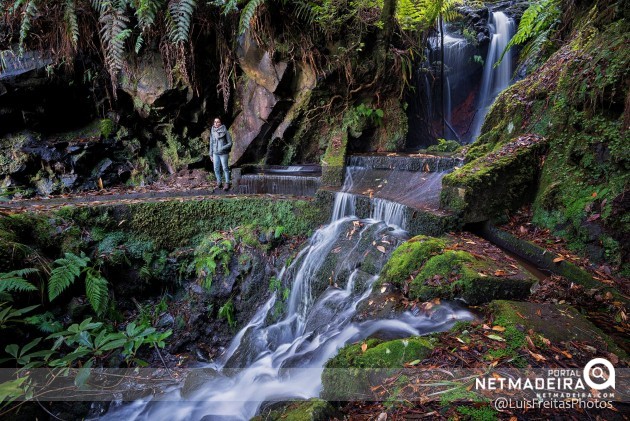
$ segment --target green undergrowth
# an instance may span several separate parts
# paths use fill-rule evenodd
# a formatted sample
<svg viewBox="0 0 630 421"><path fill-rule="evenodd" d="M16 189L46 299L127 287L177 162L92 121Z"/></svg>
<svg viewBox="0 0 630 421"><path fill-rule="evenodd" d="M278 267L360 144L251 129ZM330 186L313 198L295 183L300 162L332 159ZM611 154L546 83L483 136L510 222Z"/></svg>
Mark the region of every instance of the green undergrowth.
<svg viewBox="0 0 630 421"><path fill-rule="evenodd" d="M152 241L157 248L165 248L171 250L189 243L201 234L221 230L225 230L244 225L253 225L264 231L273 230L280 226L284 228L284 234L291 236L306 236L322 222L320 213L311 202L303 200L276 200L269 198L230 198L226 199L175 201L104 206L89 208L65 208L57 212L59 216L76 221L80 226L98 226L104 229L119 230L131 233L140 238Z"/></svg>

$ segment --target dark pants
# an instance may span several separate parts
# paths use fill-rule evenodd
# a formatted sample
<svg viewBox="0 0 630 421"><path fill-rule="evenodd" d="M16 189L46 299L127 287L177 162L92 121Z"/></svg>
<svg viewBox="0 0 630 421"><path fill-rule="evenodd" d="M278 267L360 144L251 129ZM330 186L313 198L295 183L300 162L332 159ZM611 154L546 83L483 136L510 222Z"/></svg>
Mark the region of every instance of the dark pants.
<svg viewBox="0 0 630 421"><path fill-rule="evenodd" d="M230 175L229 168L228 164L229 154L213 154L213 163L215 175L218 184L222 183L221 173L221 169L223 169L224 177L226 183L229 184L230 182Z"/></svg>

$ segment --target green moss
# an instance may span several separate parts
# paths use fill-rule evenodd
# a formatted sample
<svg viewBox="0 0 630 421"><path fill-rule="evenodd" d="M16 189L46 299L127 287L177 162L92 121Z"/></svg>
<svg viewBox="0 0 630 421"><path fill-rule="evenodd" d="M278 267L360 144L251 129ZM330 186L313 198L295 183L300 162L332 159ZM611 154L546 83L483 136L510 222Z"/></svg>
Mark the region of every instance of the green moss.
<svg viewBox="0 0 630 421"><path fill-rule="evenodd" d="M329 134L326 151L322 159L322 186L340 187L343 181L345 160L346 156L346 151L348 140L348 134L344 125L343 128L332 129Z"/></svg>
<svg viewBox="0 0 630 421"><path fill-rule="evenodd" d="M457 411L465 417L463 418L467 420L480 421L494 421L500 418L498 412L489 406L476 407L458 406Z"/></svg>
<svg viewBox="0 0 630 421"><path fill-rule="evenodd" d="M107 138L113 133L115 128L114 123L111 119L102 119L104 120L100 120L100 122L99 126L101 135L103 138Z"/></svg>
<svg viewBox="0 0 630 421"><path fill-rule="evenodd" d="M533 277L521 274L510 277L497 277L492 275L500 267L496 262L476 258L464 251L447 250L441 254L431 257L424 265L415 277L410 289L410 297L426 301L437 297L447 299L463 298L467 303L474 305L484 303L496 298L522 298L528 296L531 287L535 281Z"/></svg>
<svg viewBox="0 0 630 421"><path fill-rule="evenodd" d="M433 348L436 342L433 338L414 337L384 342L377 339L368 339L364 343L367 347L364 353L361 343L346 346L339 351L338 355L327 362L322 377L323 388L322 397L328 400L346 400L350 398L366 398L370 390L370 381L379 376L390 373L390 370L365 370L369 369L394 369L402 367L405 363L426 358Z"/></svg>
<svg viewBox="0 0 630 421"><path fill-rule="evenodd" d="M445 241L441 239L420 235L409 240L398 247L392 254L384 268L379 279L379 283L391 283L398 286L402 286L404 282L414 273L418 271L427 260L433 255L441 252L446 245Z"/></svg>
<svg viewBox="0 0 630 421"><path fill-rule="evenodd" d="M151 240L157 249L165 248L170 250L188 243L198 235L219 230L225 230L244 225L253 225L264 231L283 226L285 234L290 236L307 235L323 221L321 214L311 201L303 200L279 200L263 197L240 197L223 199L154 202L114 205L94 207L88 210L77 208L67 208L60 210L58 214L76 220L79 224L92 227L99 227L106 230L130 232L140 240Z"/></svg>

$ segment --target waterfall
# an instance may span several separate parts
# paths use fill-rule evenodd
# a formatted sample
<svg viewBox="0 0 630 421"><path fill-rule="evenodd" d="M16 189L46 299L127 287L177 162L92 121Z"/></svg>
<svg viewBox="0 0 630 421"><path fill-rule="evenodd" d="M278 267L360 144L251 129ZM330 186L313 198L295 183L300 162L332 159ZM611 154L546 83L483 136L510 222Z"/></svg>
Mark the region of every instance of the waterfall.
<svg viewBox="0 0 630 421"><path fill-rule="evenodd" d="M313 196L321 184L321 177L265 174L264 175L256 174L246 174L241 177L238 187L240 192L246 194L280 194L300 196ZM288 172L292 168L302 168L300 167L290 167L285 171ZM276 170L278 173L282 170Z"/></svg>
<svg viewBox="0 0 630 421"><path fill-rule="evenodd" d="M251 419L264 403L317 397L322 390L321 377L326 361L335 356L340 348L375 334L393 339L447 330L458 320L472 320L473 314L444 303L433 313L405 312L387 320L353 321L358 305L369 297L378 276L361 271L361 265L369 255L377 272L384 265L393 249L408 237L404 231L390 228L387 223L403 225L402 204L374 198L370 219L362 220L346 214L354 212L354 194L342 191L336 195L332 222L316 231L288 268L283 269L279 279L292 290L285 303L275 292L235 336L225 353L213 363L201 367L202 380L190 391L179 385L131 403L115 402L102 418L114 420L138 420L161 419L177 420ZM285 309L283 318L273 322L272 310L279 304ZM348 177L345 186L350 189L355 187L356 178Z"/></svg>
<svg viewBox="0 0 630 421"><path fill-rule="evenodd" d="M512 75L512 59L510 51L506 52L501 63L498 67L494 68L494 64L498 61L514 33L514 21L506 16L503 12L492 12L492 19L491 30L492 36L490 46L486 57L481 88L479 92L477 111L472 124L472 141L476 140L480 133L486 115L492 103L498 94L509 86Z"/></svg>

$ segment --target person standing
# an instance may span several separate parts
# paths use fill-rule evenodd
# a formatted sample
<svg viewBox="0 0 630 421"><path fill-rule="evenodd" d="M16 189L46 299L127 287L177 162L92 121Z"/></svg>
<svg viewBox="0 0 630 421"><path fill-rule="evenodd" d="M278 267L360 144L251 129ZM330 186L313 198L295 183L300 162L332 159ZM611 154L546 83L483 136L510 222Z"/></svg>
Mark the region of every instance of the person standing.
<svg viewBox="0 0 630 421"><path fill-rule="evenodd" d="M223 188L224 192L230 189L230 173L228 164L229 154L232 147L232 139L230 134L226 128L222 123L220 117L213 118L214 119L210 134L210 155L213 165L218 188ZM221 170L224 174L225 186L223 186L222 181Z"/></svg>

